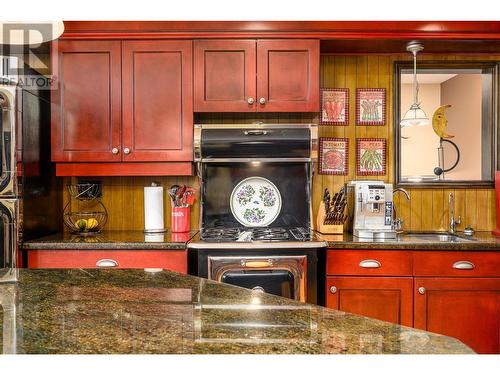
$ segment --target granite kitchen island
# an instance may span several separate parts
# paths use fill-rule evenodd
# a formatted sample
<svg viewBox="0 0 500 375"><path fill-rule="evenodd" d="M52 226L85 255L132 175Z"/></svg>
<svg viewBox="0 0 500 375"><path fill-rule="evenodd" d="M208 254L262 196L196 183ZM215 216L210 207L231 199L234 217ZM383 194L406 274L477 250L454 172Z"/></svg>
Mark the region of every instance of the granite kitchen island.
<svg viewBox="0 0 500 375"><path fill-rule="evenodd" d="M19 269L20 282L16 284L0 284L0 349L0 353L43 353L47 354L80 353L156 353L191 354L223 353L300 354L356 353L407 354L466 354L474 352L456 339L325 308L168 271L154 270L35 270Z"/></svg>

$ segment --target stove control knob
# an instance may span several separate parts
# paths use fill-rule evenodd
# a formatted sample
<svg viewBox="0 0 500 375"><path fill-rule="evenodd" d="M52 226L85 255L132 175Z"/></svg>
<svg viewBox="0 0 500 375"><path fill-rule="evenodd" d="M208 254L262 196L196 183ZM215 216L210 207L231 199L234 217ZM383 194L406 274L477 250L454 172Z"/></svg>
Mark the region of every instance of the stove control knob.
<svg viewBox="0 0 500 375"><path fill-rule="evenodd" d="M249 105L255 104L253 103L255 102L254 98L250 97L247 101Z"/></svg>
<svg viewBox="0 0 500 375"><path fill-rule="evenodd" d="M378 195L376 195L375 198L376 201L380 200L380 196Z"/></svg>

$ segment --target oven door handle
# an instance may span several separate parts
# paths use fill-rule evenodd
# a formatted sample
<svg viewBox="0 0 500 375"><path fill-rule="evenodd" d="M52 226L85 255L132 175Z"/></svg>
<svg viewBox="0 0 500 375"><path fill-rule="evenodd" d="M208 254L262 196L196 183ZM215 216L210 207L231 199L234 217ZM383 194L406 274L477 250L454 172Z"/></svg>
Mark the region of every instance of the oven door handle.
<svg viewBox="0 0 500 375"><path fill-rule="evenodd" d="M240 263L242 267L253 268L262 268L269 267L273 266L274 262L274 260L270 258L266 260L251 260L241 259Z"/></svg>

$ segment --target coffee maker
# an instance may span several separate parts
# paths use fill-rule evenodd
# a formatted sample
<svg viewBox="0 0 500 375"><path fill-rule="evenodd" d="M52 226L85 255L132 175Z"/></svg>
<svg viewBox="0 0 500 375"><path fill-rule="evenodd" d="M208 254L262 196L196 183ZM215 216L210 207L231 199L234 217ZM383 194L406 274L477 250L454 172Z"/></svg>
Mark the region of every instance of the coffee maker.
<svg viewBox="0 0 500 375"><path fill-rule="evenodd" d="M381 181L369 180L367 181L351 181L347 186L350 215L353 219L352 228L353 235L356 237L370 239L392 239L396 238L396 232L393 226L393 185Z"/></svg>

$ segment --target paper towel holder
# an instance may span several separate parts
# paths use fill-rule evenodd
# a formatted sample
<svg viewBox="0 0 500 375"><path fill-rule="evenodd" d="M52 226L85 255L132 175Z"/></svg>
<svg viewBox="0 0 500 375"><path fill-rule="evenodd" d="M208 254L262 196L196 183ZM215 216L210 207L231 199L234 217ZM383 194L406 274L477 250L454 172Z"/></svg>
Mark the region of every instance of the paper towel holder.
<svg viewBox="0 0 500 375"><path fill-rule="evenodd" d="M167 230L164 226L163 228L147 229L146 228L142 231L144 232L146 236L152 234L161 234L167 232ZM151 187L159 187L161 186L160 182L154 181L153 181L150 186Z"/></svg>

